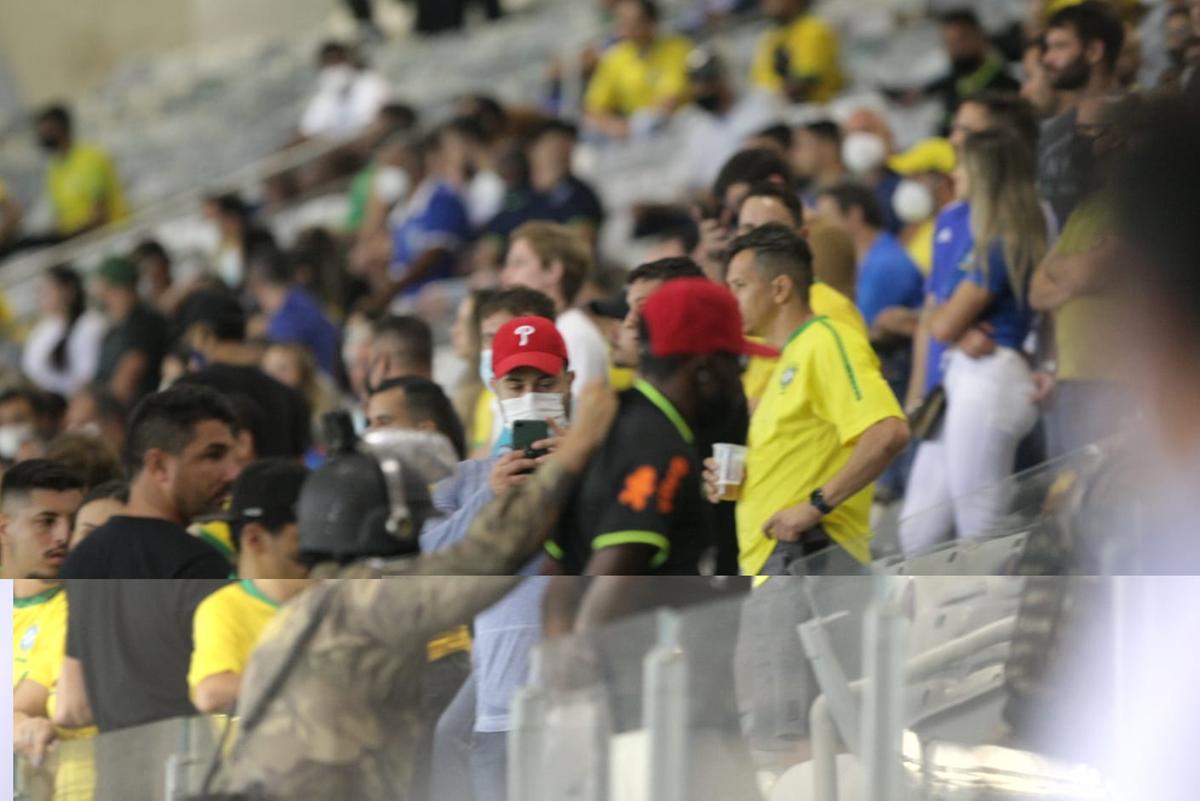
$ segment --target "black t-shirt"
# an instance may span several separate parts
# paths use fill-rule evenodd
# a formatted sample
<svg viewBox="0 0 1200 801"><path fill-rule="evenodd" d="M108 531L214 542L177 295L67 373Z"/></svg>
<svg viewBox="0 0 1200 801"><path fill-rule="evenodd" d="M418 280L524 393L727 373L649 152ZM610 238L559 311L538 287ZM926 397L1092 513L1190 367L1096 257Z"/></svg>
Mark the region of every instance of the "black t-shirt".
<svg viewBox="0 0 1200 801"><path fill-rule="evenodd" d="M568 574L582 574L595 550L630 543L648 545L654 551L645 573L664 575L697 575L700 553L711 544L711 518L701 494L702 474L691 431L677 410L651 386L640 381L635 388L621 394L618 415L607 438L592 458L579 485L564 510L556 535L547 543L546 551L560 561Z"/></svg>
<svg viewBox="0 0 1200 801"><path fill-rule="evenodd" d="M1038 194L1051 205L1060 227L1064 223L1085 193L1082 177L1076 169L1072 154L1077 118L1076 112L1071 110L1042 122L1038 146Z"/></svg>
<svg viewBox="0 0 1200 801"><path fill-rule="evenodd" d="M69 613L66 654L81 661L93 717L101 733L179 716L198 715L189 698L187 678L192 649L193 615L202 600L228 582L205 580L161 581L138 580L134 581L67 581Z"/></svg>
<svg viewBox="0 0 1200 801"><path fill-rule="evenodd" d="M138 397L156 391L160 380L160 365L165 354L168 340L168 326L165 318L146 304L139 302L125 320L117 323L108 330L101 343L96 379L100 383L106 383L111 380L122 357L131 352L141 352L146 356L147 366L138 389Z"/></svg>
<svg viewBox="0 0 1200 801"><path fill-rule="evenodd" d="M94 531L71 552L60 571L60 577L66 579L217 579L229 577L230 563L213 547L172 522L156 518L116 516Z"/></svg>
<svg viewBox="0 0 1200 801"><path fill-rule="evenodd" d="M180 382L204 385L214 389L232 399L245 416L249 418L246 422L254 438L257 455L261 458L281 457L286 458L297 458L304 455L310 444L310 425L308 403L302 394L270 377L256 367L221 364L213 364L198 372L185 376Z"/></svg>

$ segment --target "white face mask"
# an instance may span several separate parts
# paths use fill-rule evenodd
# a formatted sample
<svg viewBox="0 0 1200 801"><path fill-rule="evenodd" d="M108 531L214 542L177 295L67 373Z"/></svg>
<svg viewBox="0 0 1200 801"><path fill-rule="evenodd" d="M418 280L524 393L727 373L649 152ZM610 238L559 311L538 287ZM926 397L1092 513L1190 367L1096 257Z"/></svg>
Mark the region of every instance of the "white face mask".
<svg viewBox="0 0 1200 801"><path fill-rule="evenodd" d="M22 445L34 436L34 426L29 423L19 423L17 424L9 424L0 426L0 459L11 461L15 459Z"/></svg>
<svg viewBox="0 0 1200 801"><path fill-rule="evenodd" d="M407 195L411 186L411 179L406 171L398 167L380 167L376 172L373 184L374 191L378 199L386 204L391 205L397 203Z"/></svg>
<svg viewBox="0 0 1200 801"><path fill-rule="evenodd" d="M861 175L872 171L883 165L887 154L886 144L882 138L875 134L867 132L856 132L847 136L843 142L842 149L842 157L846 167L853 173Z"/></svg>
<svg viewBox="0 0 1200 801"><path fill-rule="evenodd" d="M354 70L344 65L324 67L319 73L318 82L320 91L325 92L340 93L349 88L354 78Z"/></svg>
<svg viewBox="0 0 1200 801"><path fill-rule="evenodd" d="M533 421L553 420L556 424L566 427L567 421L563 396L553 393L527 393L519 397L500 401L501 412L506 427L511 428L513 423L518 420Z"/></svg>
<svg viewBox="0 0 1200 801"><path fill-rule="evenodd" d="M923 183L913 179L904 179L898 185L893 196L893 207L899 219L906 223L918 223L930 218L934 212L934 200L931 190Z"/></svg>
<svg viewBox="0 0 1200 801"><path fill-rule="evenodd" d="M241 285L243 274L243 268L241 252L230 247L219 252L217 260L217 274L230 289Z"/></svg>
<svg viewBox="0 0 1200 801"><path fill-rule="evenodd" d="M481 352L478 368L478 374L485 387L490 387L493 377L492 351L489 347Z"/></svg>

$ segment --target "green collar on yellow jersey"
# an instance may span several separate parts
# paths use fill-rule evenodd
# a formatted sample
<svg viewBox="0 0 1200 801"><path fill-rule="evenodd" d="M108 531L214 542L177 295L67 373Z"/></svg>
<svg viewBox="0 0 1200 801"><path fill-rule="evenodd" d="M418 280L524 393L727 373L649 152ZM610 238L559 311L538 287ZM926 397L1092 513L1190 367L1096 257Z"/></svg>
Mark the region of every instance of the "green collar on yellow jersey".
<svg viewBox="0 0 1200 801"><path fill-rule="evenodd" d="M281 606L279 603L266 596L254 583L251 579L242 579L240 583L243 590L251 596L277 609Z"/></svg>
<svg viewBox="0 0 1200 801"><path fill-rule="evenodd" d="M38 594L24 598L14 598L13 603L14 608L26 608L42 604L50 600L64 589L61 584L49 588Z"/></svg>
<svg viewBox="0 0 1200 801"><path fill-rule="evenodd" d="M789 337L785 343L785 348L795 340L808 328L819 321L827 319L826 315L818 315L811 318L796 329Z"/></svg>

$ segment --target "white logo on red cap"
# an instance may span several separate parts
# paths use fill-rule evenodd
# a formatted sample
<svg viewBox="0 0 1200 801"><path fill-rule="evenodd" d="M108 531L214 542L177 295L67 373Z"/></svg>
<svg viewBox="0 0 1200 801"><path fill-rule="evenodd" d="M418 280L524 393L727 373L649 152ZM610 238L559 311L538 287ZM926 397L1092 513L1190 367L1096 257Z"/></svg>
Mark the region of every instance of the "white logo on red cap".
<svg viewBox="0 0 1200 801"><path fill-rule="evenodd" d="M520 338L519 347L527 347L529 339L536 331L535 327L531 325L521 325L514 330L514 333Z"/></svg>

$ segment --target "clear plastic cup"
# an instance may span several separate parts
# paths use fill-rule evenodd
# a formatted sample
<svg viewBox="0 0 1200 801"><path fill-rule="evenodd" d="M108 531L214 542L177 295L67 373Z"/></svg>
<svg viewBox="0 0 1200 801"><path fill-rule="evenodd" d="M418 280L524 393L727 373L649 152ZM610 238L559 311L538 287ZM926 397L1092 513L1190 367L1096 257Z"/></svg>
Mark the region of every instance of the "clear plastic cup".
<svg viewBox="0 0 1200 801"><path fill-rule="evenodd" d="M716 443L713 447L713 456L717 464L717 472L718 495L721 501L735 501L739 498L740 487L744 479L747 448L741 445L725 443Z"/></svg>

